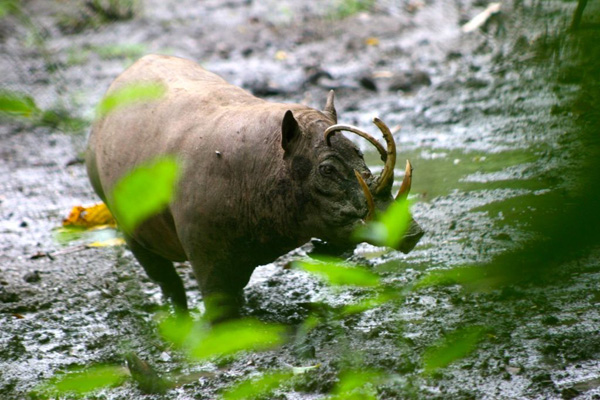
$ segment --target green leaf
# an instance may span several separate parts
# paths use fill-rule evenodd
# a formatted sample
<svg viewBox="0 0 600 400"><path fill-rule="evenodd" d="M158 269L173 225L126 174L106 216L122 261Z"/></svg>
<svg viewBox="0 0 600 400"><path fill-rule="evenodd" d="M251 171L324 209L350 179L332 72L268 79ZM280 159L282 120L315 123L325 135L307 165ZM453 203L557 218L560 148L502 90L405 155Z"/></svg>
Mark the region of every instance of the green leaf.
<svg viewBox="0 0 600 400"><path fill-rule="evenodd" d="M18 0L0 0L0 18L2 18L8 15L8 14L15 13L20 10L20 8Z"/></svg>
<svg viewBox="0 0 600 400"><path fill-rule="evenodd" d="M253 319L244 319L224 322L212 327L204 323L191 324L187 323L180 324L180 318L164 320L160 325L160 330L164 338L185 349L192 358L203 360L211 357L232 355L242 351L257 351L266 350L278 346L284 342L286 329L280 325L263 323Z"/></svg>
<svg viewBox="0 0 600 400"><path fill-rule="evenodd" d="M486 331L485 327L477 326L470 326L459 329L448 334L432 346L426 349L422 358L424 374L430 374L441 368L445 367L455 361L464 358L474 350Z"/></svg>
<svg viewBox="0 0 600 400"><path fill-rule="evenodd" d="M410 204L409 200L399 200L392 203L384 213L375 220L370 222L365 226L360 228L356 231L355 236L358 240L362 240L380 246L385 246L393 248L397 248L405 234L410 224L411 219Z"/></svg>
<svg viewBox="0 0 600 400"><path fill-rule="evenodd" d="M383 374L379 372L370 370L348 370L341 373L340 376L339 381L334 388L333 393L334 394L333 399L354 399L358 400L367 399L377 399L377 394L375 386L383 379Z"/></svg>
<svg viewBox="0 0 600 400"><path fill-rule="evenodd" d="M101 118L116 110L133 104L154 101L160 99L166 92L164 86L157 83L133 83L116 90L103 98L97 108L97 117Z"/></svg>
<svg viewBox="0 0 600 400"><path fill-rule="evenodd" d="M22 93L3 90L0 93L0 113L6 114L17 117L31 118L33 115L37 115L40 111L33 98Z"/></svg>
<svg viewBox="0 0 600 400"><path fill-rule="evenodd" d="M222 323L214 327L205 335L198 338L191 348L191 355L197 359L204 359L215 356L221 356L234 354L243 351L257 351L266 350L278 346L284 342L284 336L285 330L283 326L272 324L266 324L256 320L250 319Z"/></svg>
<svg viewBox="0 0 600 400"><path fill-rule="evenodd" d="M275 389L287 381L293 376L291 372L271 372L261 376L258 378L249 378L238 383L223 393L222 398L225 400L237 400L253 398L259 396L266 396Z"/></svg>
<svg viewBox="0 0 600 400"><path fill-rule="evenodd" d="M121 384L128 375L125 369L119 366L103 365L105 366L95 366L79 371L56 376L51 379L34 390L35 395L44 398L52 398L69 393L81 396L98 389L106 387L117 386Z"/></svg>
<svg viewBox="0 0 600 400"><path fill-rule="evenodd" d="M131 233L141 223L148 218L161 212L169 203L173 199L179 174L178 162L172 157L163 157L137 167L118 181L113 188L111 199L111 211L116 218L121 228L127 233Z"/></svg>
<svg viewBox="0 0 600 400"><path fill-rule="evenodd" d="M294 263L294 267L305 270L322 278L332 285L344 285L366 287L374 287L380 285L380 279L378 275L363 267L355 266L350 266L342 261L337 259L323 259L325 262L311 261L299 261Z"/></svg>
<svg viewBox="0 0 600 400"><path fill-rule="evenodd" d="M189 315L180 315L170 316L159 321L158 327L160 333L165 340L172 343L177 347L183 347L187 340L191 337L198 331L202 332L209 328L203 326L199 323L195 323Z"/></svg>

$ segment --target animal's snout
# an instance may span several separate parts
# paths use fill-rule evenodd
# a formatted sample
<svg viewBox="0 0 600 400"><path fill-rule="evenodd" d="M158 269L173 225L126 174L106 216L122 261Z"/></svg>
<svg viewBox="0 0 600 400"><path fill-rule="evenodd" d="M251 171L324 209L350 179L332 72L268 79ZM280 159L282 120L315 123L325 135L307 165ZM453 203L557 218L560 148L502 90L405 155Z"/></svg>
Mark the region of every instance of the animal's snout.
<svg viewBox="0 0 600 400"><path fill-rule="evenodd" d="M410 224L403 238L397 249L406 254L410 252L417 244L421 238L425 233L418 223L411 218Z"/></svg>

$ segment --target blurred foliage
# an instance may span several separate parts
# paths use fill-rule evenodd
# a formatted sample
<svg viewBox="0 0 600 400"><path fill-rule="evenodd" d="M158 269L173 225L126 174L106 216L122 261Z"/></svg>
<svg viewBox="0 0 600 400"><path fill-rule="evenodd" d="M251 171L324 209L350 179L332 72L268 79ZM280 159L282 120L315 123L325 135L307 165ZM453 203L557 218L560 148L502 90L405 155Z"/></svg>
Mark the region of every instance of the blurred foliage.
<svg viewBox="0 0 600 400"><path fill-rule="evenodd" d="M13 92L2 90L0 93L0 112L6 115L15 117L16 118L31 118L35 115L40 113L41 111L37 106L33 98L32 97L22 93Z"/></svg>
<svg viewBox="0 0 600 400"><path fill-rule="evenodd" d="M140 7L140 0L86 0L80 5L74 7L75 12L64 13L59 17L58 26L62 32L70 34L82 32L86 29L96 29L106 24L118 21L133 19L139 11Z"/></svg>
<svg viewBox="0 0 600 400"><path fill-rule="evenodd" d="M96 53L101 58L106 60L111 59L126 59L133 62L147 53L147 46L142 44L121 43L119 44L113 44L101 46L91 46L90 50Z"/></svg>
<svg viewBox="0 0 600 400"><path fill-rule="evenodd" d="M393 248L397 248L408 228L411 220L410 203L408 200L400 200L392 203L384 213L373 221L371 221L365 226L358 229L355 234L355 238L380 246L385 246Z"/></svg>
<svg viewBox="0 0 600 400"><path fill-rule="evenodd" d="M165 95L166 89L162 85L154 83L139 83L135 84L131 84L120 88L107 95L102 99L97 108L97 118L104 118L108 113L116 111L127 107L136 104L158 100Z"/></svg>
<svg viewBox="0 0 600 400"><path fill-rule="evenodd" d="M0 0L0 18L2 18L8 15L13 14L18 12L20 8L19 0Z"/></svg>
<svg viewBox="0 0 600 400"><path fill-rule="evenodd" d="M370 11L375 4L375 0L337 0L333 6L333 9L330 14L331 17L336 19L349 17L361 12L365 12Z"/></svg>
<svg viewBox="0 0 600 400"><path fill-rule="evenodd" d="M355 266L350 266L342 260L331 258L321 258L321 261L298 261L294 263L295 267L316 275L323 279L331 285L372 287L381 285L378 275L363 267Z"/></svg>
<svg viewBox="0 0 600 400"><path fill-rule="evenodd" d="M225 400L237 400L250 399L258 397L265 398L274 390L291 379L293 375L291 371L272 371L257 377L252 377L237 383L232 387L222 393L222 398Z"/></svg>
<svg viewBox="0 0 600 400"><path fill-rule="evenodd" d="M179 175L179 166L177 160L172 157L162 157L138 166L120 179L114 186L109 203L111 211L116 218L121 229L128 234L132 233L139 224L150 217L159 213L166 208L175 195L175 188Z"/></svg>
<svg viewBox="0 0 600 400"><path fill-rule="evenodd" d="M373 400L378 399L376 388L376 386L387 375L380 372L374 371L367 369L362 369L358 370L352 370L342 371L339 376L339 380L332 392L330 399L341 400Z"/></svg>
<svg viewBox="0 0 600 400"><path fill-rule="evenodd" d="M124 382L128 375L125 369L119 366L102 365L98 365L63 374L59 374L35 388L29 394L30 398L37 399L41 399L62 398L66 396L77 398L85 398L89 393L105 387L118 386Z"/></svg>
<svg viewBox="0 0 600 400"><path fill-rule="evenodd" d="M71 116L67 111L62 109L52 110L43 110L38 107L34 99L27 94L5 90L0 90L0 119L5 118L23 122L28 122L35 126L54 128L66 133L79 133L83 132L88 122L80 118Z"/></svg>
<svg viewBox="0 0 600 400"><path fill-rule="evenodd" d="M243 351L259 351L269 349L281 345L285 340L286 329L282 325L264 323L257 320L248 318L224 322L214 325L209 324L204 321L194 322L187 316L176 316L163 319L158 326L163 337L168 341L185 350L189 356L197 360L203 360L215 357L235 355Z"/></svg>

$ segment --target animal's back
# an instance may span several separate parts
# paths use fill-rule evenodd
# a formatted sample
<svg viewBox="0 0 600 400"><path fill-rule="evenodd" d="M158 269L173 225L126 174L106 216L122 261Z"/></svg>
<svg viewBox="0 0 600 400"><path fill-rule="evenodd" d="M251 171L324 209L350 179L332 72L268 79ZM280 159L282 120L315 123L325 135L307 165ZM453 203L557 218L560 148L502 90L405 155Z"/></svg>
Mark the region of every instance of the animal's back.
<svg viewBox="0 0 600 400"><path fill-rule="evenodd" d="M132 84L161 84L166 90L161 98L119 108L100 119L93 126L89 141L86 159L90 179L96 191L104 201L110 202L110 194L115 183L135 166L164 155L175 155L182 163L183 171L177 193L178 198L163 215L153 218L134 234L134 238L164 257L177 260L188 258L179 240L184 229L203 230L202 225L209 225L221 215L236 214L241 222L244 218L236 208L242 200L236 200L235 193L245 186L260 186L270 167L269 158L282 151L278 143L282 117L287 109L298 109L303 107L266 102L229 83L191 61L175 57L151 55L142 58L119 76L109 88L108 95ZM255 176L258 182L247 182ZM185 221L176 227L178 220Z"/></svg>

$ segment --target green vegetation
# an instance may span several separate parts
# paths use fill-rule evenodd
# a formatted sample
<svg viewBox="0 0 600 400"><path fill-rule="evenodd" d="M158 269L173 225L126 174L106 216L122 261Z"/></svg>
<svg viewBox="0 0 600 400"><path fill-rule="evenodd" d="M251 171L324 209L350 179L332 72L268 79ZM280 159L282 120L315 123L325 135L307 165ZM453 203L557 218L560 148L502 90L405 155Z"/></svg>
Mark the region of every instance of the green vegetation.
<svg viewBox="0 0 600 400"><path fill-rule="evenodd" d="M19 1L17 0L0 0L0 18L2 18L10 14L18 13L19 9Z"/></svg>
<svg viewBox="0 0 600 400"><path fill-rule="evenodd" d="M130 61L134 61L142 56L147 53L147 46L140 44L124 44L118 44L99 46L91 46L89 50L96 53L103 59L126 59Z"/></svg>
<svg viewBox="0 0 600 400"><path fill-rule="evenodd" d="M62 397L67 394L76 398L84 398L89 393L103 387L118 386L123 383L129 373L123 367L108 365L98 365L85 368L79 367L73 371L57 375L36 388L30 393L30 397L37 399L45 399Z"/></svg>
<svg viewBox="0 0 600 400"><path fill-rule="evenodd" d="M275 389L289 381L294 375L288 371L275 371L266 373L258 377L249 378L239 382L231 388L222 393L222 398L225 400L239 400L260 397L266 397Z"/></svg>
<svg viewBox="0 0 600 400"><path fill-rule="evenodd" d="M123 87L104 97L97 108L97 118L103 118L105 115L118 109L124 108L137 103L153 101L161 98L165 93L164 87L160 85L151 83L139 83L141 84L130 85Z"/></svg>
<svg viewBox="0 0 600 400"><path fill-rule="evenodd" d="M166 340L181 348L196 360L203 360L215 357L220 357L234 355L243 351L257 351L269 349L281 345L284 341L285 327L275 324L268 324L252 319L243 319L225 322L211 326L204 321L194 322L187 317L176 316L162 321L159 325L159 330Z"/></svg>
<svg viewBox="0 0 600 400"><path fill-rule="evenodd" d="M77 33L87 29L96 29L106 24L118 21L131 19L135 17L140 8L138 0L89 0L74 8L75 12L65 13L60 16L58 23L59 28L66 33Z"/></svg>
<svg viewBox="0 0 600 400"><path fill-rule="evenodd" d="M31 96L23 93L4 90L0 90L0 119L8 119L26 123L36 126L42 126L60 130L66 133L81 133L88 124L86 120L71 116L65 109L54 109L44 110L39 107Z"/></svg>
<svg viewBox="0 0 600 400"><path fill-rule="evenodd" d="M349 17L361 12L370 11L375 4L375 0L337 0L334 4L330 13L332 18L340 19Z"/></svg>

